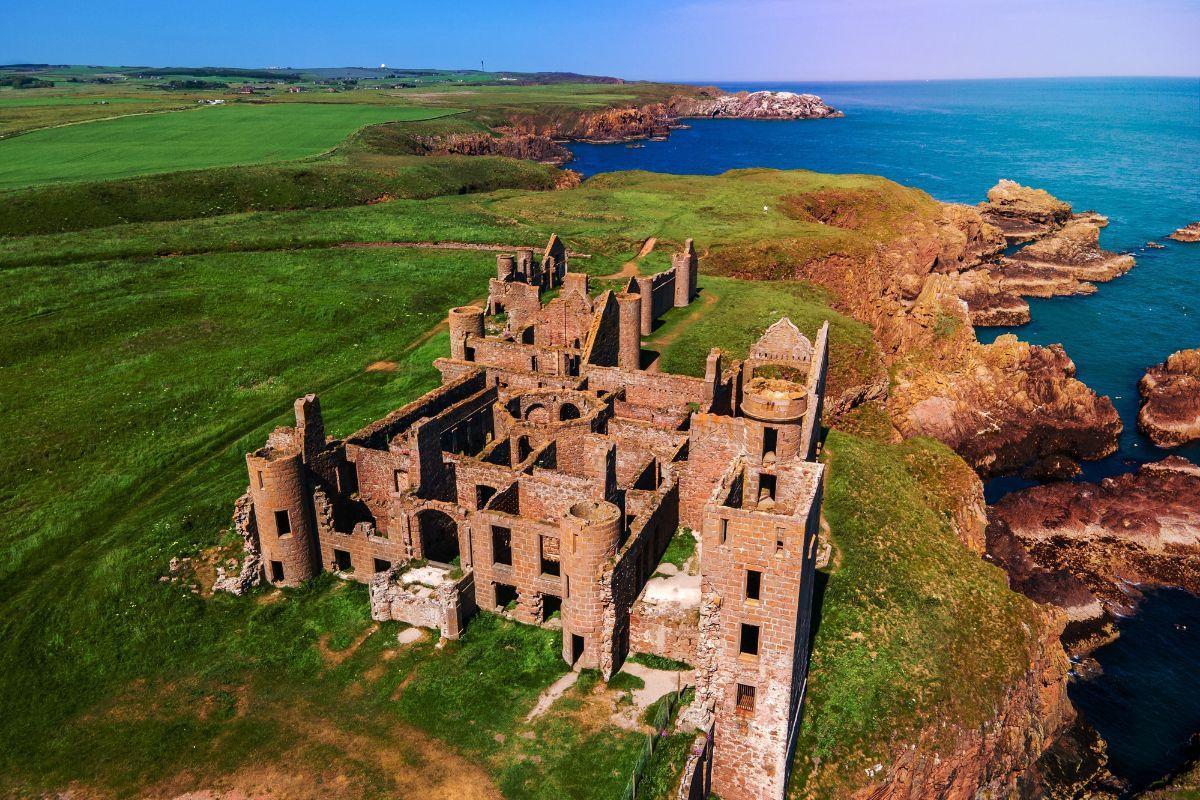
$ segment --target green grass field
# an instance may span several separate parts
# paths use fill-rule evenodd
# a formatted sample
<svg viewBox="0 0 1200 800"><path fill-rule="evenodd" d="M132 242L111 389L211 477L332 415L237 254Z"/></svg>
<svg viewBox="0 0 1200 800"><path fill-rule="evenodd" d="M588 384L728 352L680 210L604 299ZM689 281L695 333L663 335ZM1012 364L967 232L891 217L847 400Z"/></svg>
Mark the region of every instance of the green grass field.
<svg viewBox="0 0 1200 800"><path fill-rule="evenodd" d="M116 178L163 172L297 159L312 156L335 147L359 127L386 122L422 120L457 113L455 109L431 109L410 107L289 103L268 105L233 104L220 107L201 107L175 113L140 115L35 131L0 141L0 189L22 187L40 183Z"/></svg>

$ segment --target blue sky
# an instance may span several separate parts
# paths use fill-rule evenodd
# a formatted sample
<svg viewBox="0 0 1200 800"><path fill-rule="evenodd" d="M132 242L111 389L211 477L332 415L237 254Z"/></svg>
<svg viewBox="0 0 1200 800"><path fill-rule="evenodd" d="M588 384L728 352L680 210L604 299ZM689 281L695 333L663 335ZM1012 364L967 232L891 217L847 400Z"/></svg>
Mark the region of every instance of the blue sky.
<svg viewBox="0 0 1200 800"><path fill-rule="evenodd" d="M574 71L631 78L693 80L831 80L1086 75L1200 75L1200 0L723 0L609 1L467 0L377 2L128 0L59 0L49 5L11 0L0 16L0 63L35 62L137 65L310 66L379 65L427 67L477 67L482 59L489 69Z"/></svg>

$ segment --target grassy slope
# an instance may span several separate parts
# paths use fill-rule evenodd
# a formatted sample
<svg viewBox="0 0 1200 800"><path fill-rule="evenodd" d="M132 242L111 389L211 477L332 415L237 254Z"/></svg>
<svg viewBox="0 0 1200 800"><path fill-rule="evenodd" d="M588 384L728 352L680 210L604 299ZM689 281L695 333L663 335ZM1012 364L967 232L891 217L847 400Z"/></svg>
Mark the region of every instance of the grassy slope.
<svg viewBox="0 0 1200 800"><path fill-rule="evenodd" d="M989 719L1005 690L1026 670L1036 643L1033 602L1008 590L1005 576L962 545L950 524L944 487L969 471L964 462L938 442L916 438L900 445L883 444L834 431L826 443L829 469L824 508L836 553L824 596L811 665L806 706L798 741L792 797L844 797L867 781L864 770L878 762L887 763L895 746L914 741L919 729L936 735L944 722L969 730Z"/></svg>
<svg viewBox="0 0 1200 800"><path fill-rule="evenodd" d="M832 189L900 196L920 213L936 208L934 201L922 192L902 188L878 177L757 169L733 171L722 176L675 176L638 172L599 176L568 192L540 193L509 191L321 211L268 212L197 220L189 223L145 223L73 233L0 240L0 267L174 253L313 247L356 241L443 241L535 243L558 231L575 249L608 257L575 265L599 275L615 270L650 237L658 237L660 247L674 247L690 236L708 251L704 262L706 271L756 270L769 274L781 264L838 253L861 254L895 231L890 212L874 225L869 205L863 231L840 228L797 215L786 203L786 197Z"/></svg>
<svg viewBox="0 0 1200 800"><path fill-rule="evenodd" d="M106 179L161 172L295 159L314 155L334 147L359 127L390 121L427 119L457 113L451 109L387 106L311 104L238 105L203 107L171 114L141 115L42 130L0 141L0 188L16 188L47 182Z"/></svg>

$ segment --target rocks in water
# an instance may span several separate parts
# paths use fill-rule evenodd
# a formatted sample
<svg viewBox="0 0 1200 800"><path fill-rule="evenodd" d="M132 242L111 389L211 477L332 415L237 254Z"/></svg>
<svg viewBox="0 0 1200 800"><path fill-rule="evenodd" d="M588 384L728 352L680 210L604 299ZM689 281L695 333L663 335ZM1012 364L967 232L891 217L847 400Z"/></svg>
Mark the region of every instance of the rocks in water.
<svg viewBox="0 0 1200 800"><path fill-rule="evenodd" d="M721 94L715 97L697 98L691 103L680 102L676 105L679 117L712 117L791 120L844 117L844 113L824 103L819 96L811 94L801 94L785 91L743 91L731 94Z"/></svg>
<svg viewBox="0 0 1200 800"><path fill-rule="evenodd" d="M1181 242L1189 243L1200 242L1200 222L1196 222L1181 228L1170 234L1168 238Z"/></svg>
<svg viewBox="0 0 1200 800"><path fill-rule="evenodd" d="M1030 241L1060 226L1070 218L1072 210L1070 205L1054 197L1044 190L1031 188L1007 179L1002 179L987 193L987 201L978 206L985 220L1000 229L1011 244Z"/></svg>
<svg viewBox="0 0 1200 800"><path fill-rule="evenodd" d="M1150 368L1139 382L1139 391L1144 401L1138 416L1138 428L1160 447L1174 447L1200 439L1200 348L1175 352L1164 362Z"/></svg>
<svg viewBox="0 0 1200 800"><path fill-rule="evenodd" d="M1157 242L1153 241L1148 241L1145 246L1149 249L1165 249L1165 246Z"/></svg>
<svg viewBox="0 0 1200 800"><path fill-rule="evenodd" d="M1099 230L1108 224L1108 218L1095 212L1072 213L1071 206L1044 191L1003 179L988 194L988 202L979 206L983 219L1001 230L1009 244L1031 242L1017 252L958 275L959 293L967 303L974 325L1019 325L1029 321L1028 305L1023 298L1089 294L1096 290L1095 283L1108 281L1125 273L1136 264L1132 256L1105 251L1099 247Z"/></svg>
<svg viewBox="0 0 1200 800"><path fill-rule="evenodd" d="M990 509L987 542L989 556L1007 570L1011 586L1034 599L1062 607L1073 621L1097 620L1107 613L1128 614L1141 596L1137 586L1156 585L1177 587L1194 592L1200 591L1200 468L1186 460L1175 456L1144 466L1138 471L1103 480L1099 484L1059 482L1011 493Z"/></svg>

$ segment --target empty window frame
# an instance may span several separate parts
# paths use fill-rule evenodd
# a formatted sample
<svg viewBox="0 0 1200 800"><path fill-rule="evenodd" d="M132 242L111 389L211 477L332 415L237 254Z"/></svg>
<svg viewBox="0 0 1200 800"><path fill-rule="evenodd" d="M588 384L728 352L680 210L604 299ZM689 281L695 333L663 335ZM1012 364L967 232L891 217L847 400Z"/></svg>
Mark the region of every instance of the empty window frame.
<svg viewBox="0 0 1200 800"><path fill-rule="evenodd" d="M273 582L279 582L284 580L284 567L281 561L272 560L270 563L271 567L271 578Z"/></svg>
<svg viewBox="0 0 1200 800"><path fill-rule="evenodd" d="M379 558L373 558L374 573L386 572L391 569L391 562L387 560Z"/></svg>
<svg viewBox="0 0 1200 800"><path fill-rule="evenodd" d="M755 657L759 656L760 630L760 626L746 623L740 624L739 648L739 652L743 655Z"/></svg>
<svg viewBox="0 0 1200 800"><path fill-rule="evenodd" d="M726 545L728 541L728 527L729 523L728 519L722 518L718 520L719 530L718 528L719 543L721 546Z"/></svg>
<svg viewBox="0 0 1200 800"><path fill-rule="evenodd" d="M511 531L510 529L498 526L491 526L492 538L492 560L494 564L507 565L512 566L512 554Z"/></svg>
<svg viewBox="0 0 1200 800"><path fill-rule="evenodd" d="M279 536L289 535L292 531L289 512L286 510L278 510L274 512L274 516L277 534Z"/></svg>
<svg viewBox="0 0 1200 800"><path fill-rule="evenodd" d="M333 549L334 559L338 571L351 571L353 567L351 554L347 551L339 549Z"/></svg>
<svg viewBox="0 0 1200 800"><path fill-rule="evenodd" d="M755 570L746 570L745 581L745 599L749 601L757 602L761 600L761 592L762 572Z"/></svg>

